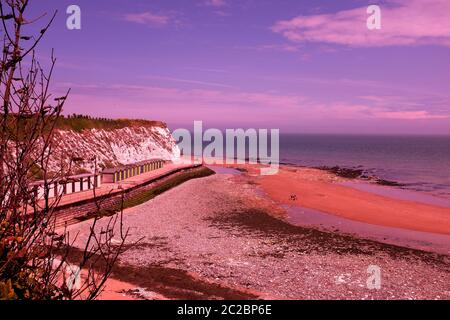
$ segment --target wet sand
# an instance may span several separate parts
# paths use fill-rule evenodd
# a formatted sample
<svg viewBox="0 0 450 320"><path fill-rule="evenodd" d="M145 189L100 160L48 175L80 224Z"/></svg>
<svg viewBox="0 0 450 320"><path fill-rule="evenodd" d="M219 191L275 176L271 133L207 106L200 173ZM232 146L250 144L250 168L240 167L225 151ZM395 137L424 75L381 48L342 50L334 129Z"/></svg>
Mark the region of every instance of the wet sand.
<svg viewBox="0 0 450 320"><path fill-rule="evenodd" d="M375 225L348 219L310 209L293 206L283 206L286 210L287 214L286 219L289 223L300 226L319 229L325 231L353 235L360 238L370 239L385 243L416 249L443 254L448 254L450 251L450 236L425 232Z"/></svg>
<svg viewBox="0 0 450 320"><path fill-rule="evenodd" d="M103 299L115 299L124 294L139 299L342 299L450 299L450 263L448 255L426 252L359 238L336 231L324 231L313 228L288 223L282 200L287 194L289 206L295 201L290 201L289 174L281 172L283 192L272 197L266 196L268 177L252 176L252 168L247 168L250 174L238 174L228 171L209 177L187 182L140 206L126 210L123 223L130 228L129 243L143 238L139 245L130 248L121 258L113 274L113 280L126 284L126 291L116 287L106 286L117 295L105 295ZM301 177L323 185L338 183L340 179L323 172L303 172ZM367 285L368 275L367 270L370 265L380 266L382 273L381 290L370 289ZM79 232L78 243L82 243L89 231L89 221L71 227L71 232ZM307 189L305 194L298 192L299 201L313 192ZM99 222L99 228L107 223L106 219ZM315 185L313 189L317 192L319 187Z"/></svg>
<svg viewBox="0 0 450 320"><path fill-rule="evenodd" d="M283 205L289 205L316 210L351 220L388 227L440 234L450 235L450 207L441 206L418 202L413 199L407 200L395 198L360 190L343 184L346 180L324 171L316 169L291 167L283 167L276 176L255 176L255 183L259 184L268 196ZM247 166L250 173L256 174L257 166Z"/></svg>

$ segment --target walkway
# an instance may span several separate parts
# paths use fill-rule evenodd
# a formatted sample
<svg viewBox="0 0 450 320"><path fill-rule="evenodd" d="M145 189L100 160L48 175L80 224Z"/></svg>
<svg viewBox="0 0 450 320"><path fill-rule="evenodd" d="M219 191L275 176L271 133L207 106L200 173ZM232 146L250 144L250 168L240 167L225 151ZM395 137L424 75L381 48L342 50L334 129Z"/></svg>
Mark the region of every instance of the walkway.
<svg viewBox="0 0 450 320"><path fill-rule="evenodd" d="M112 183L102 184L101 187L95 189L62 196L58 204L60 206L71 204L94 198L94 192L96 197L98 197L107 194L114 194L131 188L159 178L180 170L192 168L199 166L194 164L177 164L171 163L169 164L165 164L163 168L155 170L123 180L117 183Z"/></svg>

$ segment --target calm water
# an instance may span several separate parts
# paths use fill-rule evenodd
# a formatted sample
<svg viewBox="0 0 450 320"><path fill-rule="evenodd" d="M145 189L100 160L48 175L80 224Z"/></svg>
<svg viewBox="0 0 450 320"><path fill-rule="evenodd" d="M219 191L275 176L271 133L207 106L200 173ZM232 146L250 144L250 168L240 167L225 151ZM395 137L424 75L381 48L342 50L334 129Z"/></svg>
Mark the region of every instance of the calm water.
<svg viewBox="0 0 450 320"><path fill-rule="evenodd" d="M438 136L359 136L327 135L281 135L280 140L280 162L310 166L338 166L351 168L360 167L369 173L383 179L399 182L406 185L406 188L430 193L448 198L450 197L450 137Z"/></svg>

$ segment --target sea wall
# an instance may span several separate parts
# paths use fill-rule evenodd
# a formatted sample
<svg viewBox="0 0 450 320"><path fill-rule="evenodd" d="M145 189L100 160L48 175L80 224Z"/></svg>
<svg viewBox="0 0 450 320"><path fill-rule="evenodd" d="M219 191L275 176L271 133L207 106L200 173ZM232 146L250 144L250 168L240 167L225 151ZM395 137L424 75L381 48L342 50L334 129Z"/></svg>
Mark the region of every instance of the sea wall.
<svg viewBox="0 0 450 320"><path fill-rule="evenodd" d="M191 172L203 169L202 165L194 165L189 168L182 168L172 171L160 176L128 189L121 191L103 195L96 198L88 199L73 203L60 206L55 210L56 226L60 228L74 224L89 218L97 214L100 208L101 211L106 212L120 208L123 201L126 201L135 197L144 191L150 190L159 186L166 182L168 180L187 172Z"/></svg>

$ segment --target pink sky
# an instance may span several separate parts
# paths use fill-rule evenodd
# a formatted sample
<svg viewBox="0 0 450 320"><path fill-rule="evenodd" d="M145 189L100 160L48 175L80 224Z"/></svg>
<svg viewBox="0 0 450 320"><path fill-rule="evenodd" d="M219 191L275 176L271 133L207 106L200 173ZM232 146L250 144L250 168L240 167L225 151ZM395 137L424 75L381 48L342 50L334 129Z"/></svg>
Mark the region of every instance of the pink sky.
<svg viewBox="0 0 450 320"><path fill-rule="evenodd" d="M193 120L203 120L207 126L279 128L285 132L389 133L450 134L450 0L403 0L381 1L382 30L369 31L366 27L367 5L377 3L366 1L255 1L251 0L137 1L114 0L108 1L77 1L82 10L83 29L69 32L65 27L65 10L70 1L41 0L33 9L36 13L58 8L61 14L40 49L43 57L54 47L58 57L55 87L57 91L73 88L65 111L112 117L134 117L164 120L174 127L192 127Z"/></svg>

